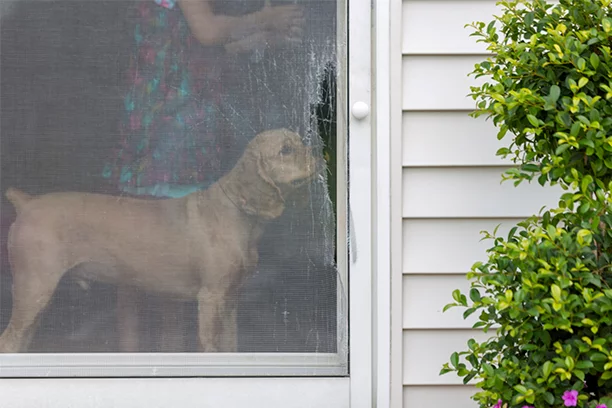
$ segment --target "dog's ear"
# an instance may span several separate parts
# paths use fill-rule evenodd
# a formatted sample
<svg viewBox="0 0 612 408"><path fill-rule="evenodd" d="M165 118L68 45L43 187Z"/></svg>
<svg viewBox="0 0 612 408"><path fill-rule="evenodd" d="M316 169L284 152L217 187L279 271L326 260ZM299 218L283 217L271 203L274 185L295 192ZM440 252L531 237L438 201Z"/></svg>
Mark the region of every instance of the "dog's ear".
<svg viewBox="0 0 612 408"><path fill-rule="evenodd" d="M234 173L235 177L232 182L227 183L225 188L229 193L235 197L237 205L248 214L267 220L271 220L279 217L283 212L285 208L285 203L279 188L268 175L264 165L264 159L260 154L252 153L247 153L237 165Z"/></svg>
<svg viewBox="0 0 612 408"><path fill-rule="evenodd" d="M258 216L267 219L274 219L281 216L285 208L285 202L280 189L268 175L264 165L264 158L260 153L256 160L257 182L253 192L245 204L253 209Z"/></svg>

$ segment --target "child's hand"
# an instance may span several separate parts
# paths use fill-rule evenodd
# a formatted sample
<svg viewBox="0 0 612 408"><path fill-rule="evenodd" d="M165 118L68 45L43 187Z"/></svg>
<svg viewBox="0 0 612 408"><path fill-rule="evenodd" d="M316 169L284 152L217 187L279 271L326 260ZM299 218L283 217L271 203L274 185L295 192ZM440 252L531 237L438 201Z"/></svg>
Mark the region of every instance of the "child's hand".
<svg viewBox="0 0 612 408"><path fill-rule="evenodd" d="M243 39L225 45L225 50L231 54L237 54L255 51L262 51L268 48L280 48L301 44L301 29L299 35L293 34L284 35L275 33L268 31L261 31Z"/></svg>
<svg viewBox="0 0 612 408"><path fill-rule="evenodd" d="M225 45L225 49L231 53L241 53L253 51L261 51L267 48L278 48L289 47L301 44L303 35L303 26L305 22L303 15L302 7L294 5L284 5L282 6L266 6L262 9L250 15L246 16L247 21L254 24L255 32L238 40ZM244 24L241 28L243 29L250 24Z"/></svg>
<svg viewBox="0 0 612 408"><path fill-rule="evenodd" d="M262 29L277 35L291 35L292 37L301 36L302 30L304 24L303 9L296 5L283 5L281 6L266 6L261 10L255 13Z"/></svg>
<svg viewBox="0 0 612 408"><path fill-rule="evenodd" d="M251 35L240 40L229 43L224 46L226 51L231 54L239 54L249 52L256 50L261 50L266 48L269 44L269 33L265 31L261 31Z"/></svg>
<svg viewBox="0 0 612 408"><path fill-rule="evenodd" d="M256 12L242 16L227 16L214 14L210 4L210 0L178 0L179 5L186 19L192 34L204 46L217 45L224 45L226 49L231 49L235 52L243 52L250 48L257 49L263 46L270 46L275 47L300 43L304 24L303 9L297 5L267 6Z"/></svg>

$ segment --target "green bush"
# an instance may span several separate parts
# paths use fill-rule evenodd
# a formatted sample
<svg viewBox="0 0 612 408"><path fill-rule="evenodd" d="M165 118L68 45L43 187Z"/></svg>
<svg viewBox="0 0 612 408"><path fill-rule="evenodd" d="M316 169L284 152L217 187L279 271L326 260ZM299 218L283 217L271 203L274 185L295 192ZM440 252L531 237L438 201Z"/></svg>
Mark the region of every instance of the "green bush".
<svg viewBox="0 0 612 408"><path fill-rule="evenodd" d="M472 116L486 115L499 127L498 138L509 138L508 146L498 150L498 155L511 158L516 164L502 177L515 183L536 180L543 185L558 185L564 190L557 208L546 209L517 225L504 238L493 232L484 234L492 242L487 261L475 263L467 277L472 282L469 293L453 292L454 303L447 305L465 308L464 317L476 314L478 319L474 326L492 334L490 339L481 343L471 339L465 351L453 353L441 373L454 372L466 382L473 380L479 390L473 397L482 407L535 407L612 405L612 195L612 10L609 0L561 0L555 6L539 0L500 1L501 12L490 24L478 22L469 25L480 42L486 43L492 56L476 65L472 75L485 78L485 84L471 89L478 108Z"/></svg>

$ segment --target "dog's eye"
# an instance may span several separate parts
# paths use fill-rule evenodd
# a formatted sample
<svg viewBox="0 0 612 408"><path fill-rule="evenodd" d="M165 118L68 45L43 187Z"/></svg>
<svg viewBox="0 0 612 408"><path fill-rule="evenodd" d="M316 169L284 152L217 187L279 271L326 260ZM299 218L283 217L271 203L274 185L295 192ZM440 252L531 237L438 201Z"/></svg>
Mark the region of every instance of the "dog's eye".
<svg viewBox="0 0 612 408"><path fill-rule="evenodd" d="M292 146L288 145L284 145L280 151L279 154L282 155L288 155L293 153L294 152L294 148Z"/></svg>

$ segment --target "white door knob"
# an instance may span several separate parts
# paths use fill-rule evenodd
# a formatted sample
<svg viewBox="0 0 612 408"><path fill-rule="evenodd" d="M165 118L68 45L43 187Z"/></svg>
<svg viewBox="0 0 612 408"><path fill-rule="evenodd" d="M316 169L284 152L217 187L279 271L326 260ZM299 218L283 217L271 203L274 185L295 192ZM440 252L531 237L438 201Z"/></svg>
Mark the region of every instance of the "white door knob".
<svg viewBox="0 0 612 408"><path fill-rule="evenodd" d="M369 109L369 105L362 101L357 101L359 102L354 103L351 110L352 114L356 119L360 120L366 118L368 115L370 110Z"/></svg>

